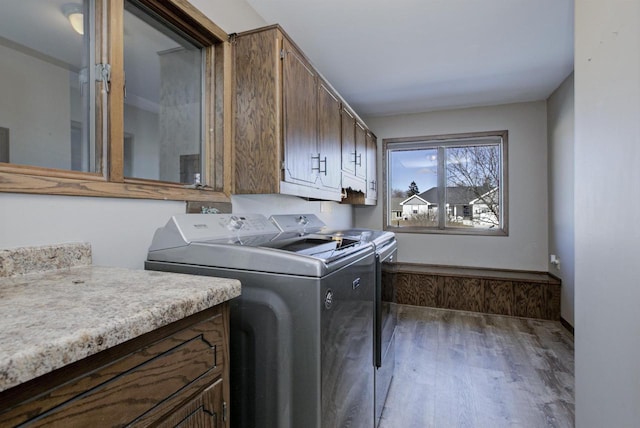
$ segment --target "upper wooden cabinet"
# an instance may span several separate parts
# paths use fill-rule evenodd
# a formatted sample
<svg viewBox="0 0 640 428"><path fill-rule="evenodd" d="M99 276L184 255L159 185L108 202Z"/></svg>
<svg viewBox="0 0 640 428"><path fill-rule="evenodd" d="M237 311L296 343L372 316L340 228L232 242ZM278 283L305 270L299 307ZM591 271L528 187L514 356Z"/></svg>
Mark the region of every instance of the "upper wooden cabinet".
<svg viewBox="0 0 640 428"><path fill-rule="evenodd" d="M366 173L367 179L366 200L365 204L370 205L375 205L377 201L378 184L377 177L377 138L372 132L366 132L366 165L367 163Z"/></svg>
<svg viewBox="0 0 640 428"><path fill-rule="evenodd" d="M281 52L283 84L282 91L283 104L284 148L284 181L288 182L314 185L317 179L317 171L314 167L314 163L319 162L319 156L316 160L318 125L318 104L317 77L313 69L302 56L287 39L283 39L283 48Z"/></svg>
<svg viewBox="0 0 640 428"><path fill-rule="evenodd" d="M367 147L366 136L366 131L364 126L360 122L356 122L355 127L355 154L354 158L355 164L355 176L366 181L367 175L366 167L367 169L366 158Z"/></svg>
<svg viewBox="0 0 640 428"><path fill-rule="evenodd" d="M355 176L356 152L355 133L355 122L354 114L344 107L341 111L342 119L342 170L347 173L351 174Z"/></svg>
<svg viewBox="0 0 640 428"><path fill-rule="evenodd" d="M366 130L364 125L357 121L354 114L348 108L343 108L341 112L342 116L342 170L346 173L362 179L366 179L366 166L365 162L366 152Z"/></svg>
<svg viewBox="0 0 640 428"><path fill-rule="evenodd" d="M330 89L303 55L277 25L240 34L233 39L235 72L234 159L234 194L280 193L312 198L340 201L341 185L338 178L340 149L339 126L339 98Z"/></svg>
<svg viewBox="0 0 640 428"><path fill-rule="evenodd" d="M341 187L341 175L340 171L341 159L341 102L337 96L323 80L319 79L318 90L318 150L320 158L318 165L321 184L328 189L340 191Z"/></svg>
<svg viewBox="0 0 640 428"><path fill-rule="evenodd" d="M347 108L343 106L342 113L342 187L351 191L360 192L364 193L366 190L366 141L365 137L366 133L364 126L355 118L355 114Z"/></svg>
<svg viewBox="0 0 640 428"><path fill-rule="evenodd" d="M323 78L279 26L275 25L242 33L231 37L233 54L234 79L233 152L233 194L268 194L279 193L318 199L341 201L342 188L363 195L367 192L367 129L357 116ZM348 197L344 202L351 203Z"/></svg>
<svg viewBox="0 0 640 428"><path fill-rule="evenodd" d="M357 162L353 163L355 172L365 173L366 179L362 180L360 177L353 173L343 171L343 186L348 183L350 190L346 191L347 195L341 203L357 205L377 205L378 182L377 175L377 137L369 131L365 129L365 134L361 137L364 141L364 146L359 153L361 153L361 162ZM358 139L358 125L356 125L354 134Z"/></svg>

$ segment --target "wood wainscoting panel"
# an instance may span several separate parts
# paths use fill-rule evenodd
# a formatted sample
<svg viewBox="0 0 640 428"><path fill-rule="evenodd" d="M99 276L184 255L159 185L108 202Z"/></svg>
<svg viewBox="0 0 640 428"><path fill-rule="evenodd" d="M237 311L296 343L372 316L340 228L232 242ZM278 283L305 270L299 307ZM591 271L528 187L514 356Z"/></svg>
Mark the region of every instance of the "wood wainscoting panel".
<svg viewBox="0 0 640 428"><path fill-rule="evenodd" d="M561 320L561 300L560 281L554 281L546 284L545 291L545 307L547 311L544 318L551 320Z"/></svg>
<svg viewBox="0 0 640 428"><path fill-rule="evenodd" d="M441 283L442 285L439 302L439 307L449 309L465 310L467 311L482 312L484 304L484 292L480 278L475 278L445 277Z"/></svg>
<svg viewBox="0 0 640 428"><path fill-rule="evenodd" d="M544 318L547 313L545 309L545 293L544 287L539 284L526 283L522 282L514 282L514 315L517 316L533 318Z"/></svg>
<svg viewBox="0 0 640 428"><path fill-rule="evenodd" d="M396 279L396 303L418 306L433 306L437 305L438 285L438 277L431 275L416 275L409 273L398 273Z"/></svg>
<svg viewBox="0 0 640 428"><path fill-rule="evenodd" d="M514 298L513 285L512 281L503 281L486 279L484 282L484 312L491 314L513 315Z"/></svg>
<svg viewBox="0 0 640 428"><path fill-rule="evenodd" d="M384 268L382 276L382 300L400 304L469 311L493 314L552 320L560 320L560 290L561 284L560 280L545 272L536 272L456 267L448 267L402 263L398 263Z"/></svg>

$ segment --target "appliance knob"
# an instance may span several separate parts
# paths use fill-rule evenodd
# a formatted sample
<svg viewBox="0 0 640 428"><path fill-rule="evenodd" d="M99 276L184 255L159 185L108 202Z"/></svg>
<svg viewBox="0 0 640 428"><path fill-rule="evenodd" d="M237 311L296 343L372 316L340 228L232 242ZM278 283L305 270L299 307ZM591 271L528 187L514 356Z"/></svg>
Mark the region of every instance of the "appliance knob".
<svg viewBox="0 0 640 428"><path fill-rule="evenodd" d="M231 216L227 224L227 228L232 231L241 229L244 225L243 221L236 216Z"/></svg>
<svg viewBox="0 0 640 428"><path fill-rule="evenodd" d="M325 296L325 300L324 304L326 309L331 309L333 302L333 293L331 289L328 289Z"/></svg>

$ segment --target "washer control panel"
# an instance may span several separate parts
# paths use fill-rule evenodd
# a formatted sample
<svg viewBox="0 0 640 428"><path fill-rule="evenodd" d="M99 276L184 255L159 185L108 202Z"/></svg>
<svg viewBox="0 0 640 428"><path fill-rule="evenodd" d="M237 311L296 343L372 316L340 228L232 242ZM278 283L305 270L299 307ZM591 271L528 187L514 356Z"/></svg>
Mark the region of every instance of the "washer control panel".
<svg viewBox="0 0 640 428"><path fill-rule="evenodd" d="M319 219L315 214L284 214L282 215L274 215L269 218L282 232L316 232L327 225Z"/></svg>
<svg viewBox="0 0 640 428"><path fill-rule="evenodd" d="M187 242L217 240L232 237L244 237L248 236L280 233L279 229L272 224L264 215L258 214L181 214L173 217L174 222Z"/></svg>

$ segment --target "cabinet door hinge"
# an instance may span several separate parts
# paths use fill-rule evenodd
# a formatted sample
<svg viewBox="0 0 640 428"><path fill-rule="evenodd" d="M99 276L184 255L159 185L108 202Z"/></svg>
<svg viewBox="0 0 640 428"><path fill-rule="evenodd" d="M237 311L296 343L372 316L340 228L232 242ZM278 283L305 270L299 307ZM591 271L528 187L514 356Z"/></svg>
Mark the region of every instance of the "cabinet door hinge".
<svg viewBox="0 0 640 428"><path fill-rule="evenodd" d="M111 65L107 63L100 63L95 65L96 82L97 81L103 82L103 86L106 92L109 93L109 86L111 74Z"/></svg>
<svg viewBox="0 0 640 428"><path fill-rule="evenodd" d="M223 422L226 422L227 420L227 403L225 402L223 402L222 417Z"/></svg>
<svg viewBox="0 0 640 428"><path fill-rule="evenodd" d="M285 58L285 51L283 47L280 51L280 58L283 59Z"/></svg>

